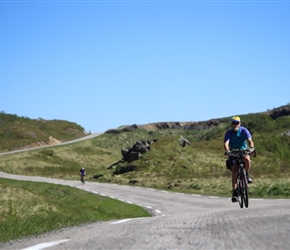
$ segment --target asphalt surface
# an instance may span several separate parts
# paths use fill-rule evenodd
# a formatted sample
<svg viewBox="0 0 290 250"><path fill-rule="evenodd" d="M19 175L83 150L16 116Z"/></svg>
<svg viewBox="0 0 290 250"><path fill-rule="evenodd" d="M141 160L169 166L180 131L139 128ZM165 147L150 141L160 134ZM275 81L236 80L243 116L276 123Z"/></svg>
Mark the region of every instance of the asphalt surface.
<svg viewBox="0 0 290 250"><path fill-rule="evenodd" d="M0 177L22 180L45 182L68 185L101 195L110 197L141 206L150 211L153 216L149 218L139 218L116 221L100 222L77 227L64 229L56 232L36 237L27 238L11 243L0 245L0 249L28 249L32 250L47 249L289 249L290 243L290 199L250 199L249 208L240 209L237 203L231 203L229 197L202 196L178 193L139 187L89 182L85 184L75 181L67 181L40 177L18 176L0 172Z"/></svg>

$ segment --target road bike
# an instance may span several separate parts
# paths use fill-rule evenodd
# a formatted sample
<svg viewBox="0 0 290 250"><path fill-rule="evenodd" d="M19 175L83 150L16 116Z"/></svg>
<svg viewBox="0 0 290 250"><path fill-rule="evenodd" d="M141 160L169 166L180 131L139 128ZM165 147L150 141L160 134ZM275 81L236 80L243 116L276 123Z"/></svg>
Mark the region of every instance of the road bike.
<svg viewBox="0 0 290 250"><path fill-rule="evenodd" d="M246 155L251 155L256 156L256 152L255 151L253 152L248 149L243 150L241 149L234 149L230 152L229 156L233 158L236 158L236 161L235 166L236 164L238 168L237 179L238 201L241 208L245 205L247 209L249 205L249 197L248 190L249 186L248 184L246 172L244 164L243 159Z"/></svg>
<svg viewBox="0 0 290 250"><path fill-rule="evenodd" d="M81 181L84 185L85 184L85 180L84 175L81 175Z"/></svg>

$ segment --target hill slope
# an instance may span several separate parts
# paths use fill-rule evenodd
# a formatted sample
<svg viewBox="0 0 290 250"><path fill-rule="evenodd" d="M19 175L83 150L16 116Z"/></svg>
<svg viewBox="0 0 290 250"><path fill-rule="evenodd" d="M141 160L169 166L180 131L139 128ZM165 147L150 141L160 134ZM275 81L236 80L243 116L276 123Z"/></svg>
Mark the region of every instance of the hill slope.
<svg viewBox="0 0 290 250"><path fill-rule="evenodd" d="M30 119L26 117L20 117L16 115L6 114L2 112L0 115L0 152L14 150L23 148L30 147L42 146L48 144L56 144L62 141L66 141L79 138L85 135L84 129L79 125L75 123L70 122L61 120L56 120Z"/></svg>
<svg viewBox="0 0 290 250"><path fill-rule="evenodd" d="M11 156L1 156L0 171L18 174L34 175L58 178L73 179L78 179L78 170L83 166L87 169L87 180L125 184L135 183L135 185L193 193L204 193L228 195L231 191L230 172L226 169L223 145L223 136L229 125L229 118L221 118L215 123L207 121L197 124L215 124L205 128L201 126L194 129L190 126L183 128L172 128L168 127L170 123L162 123L165 127L161 129L152 129L148 130L138 125L129 126L114 130L110 130L106 133L93 139L59 147L44 149L21 153ZM279 109L261 113L241 115L243 125L247 126L253 134L253 139L258 153L257 157L252 159L253 163L251 174L254 181L250 189L250 196L263 197L290 197L290 138L289 134L290 124L289 106L284 106ZM155 141L150 146L150 151L142 155L141 159L130 162L122 161L121 149L132 146L136 141L151 140ZM179 144L180 135L184 136L191 144L183 148ZM282 110L281 115L277 116L277 110Z"/></svg>

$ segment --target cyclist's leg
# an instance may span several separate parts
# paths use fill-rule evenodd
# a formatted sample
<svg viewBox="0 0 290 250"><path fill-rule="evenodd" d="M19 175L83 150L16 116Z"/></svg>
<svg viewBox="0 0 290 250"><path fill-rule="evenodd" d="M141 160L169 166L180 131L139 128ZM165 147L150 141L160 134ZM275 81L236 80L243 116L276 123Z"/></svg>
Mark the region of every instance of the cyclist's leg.
<svg viewBox="0 0 290 250"><path fill-rule="evenodd" d="M243 158L243 161L245 165L246 172L249 172L250 171L251 163L250 157L251 156L247 155Z"/></svg>
<svg viewBox="0 0 290 250"><path fill-rule="evenodd" d="M244 165L245 163L245 168L247 177L248 183L252 183L252 179L250 178L248 173L249 173L251 166L251 162L250 157L251 156L247 155L243 158Z"/></svg>

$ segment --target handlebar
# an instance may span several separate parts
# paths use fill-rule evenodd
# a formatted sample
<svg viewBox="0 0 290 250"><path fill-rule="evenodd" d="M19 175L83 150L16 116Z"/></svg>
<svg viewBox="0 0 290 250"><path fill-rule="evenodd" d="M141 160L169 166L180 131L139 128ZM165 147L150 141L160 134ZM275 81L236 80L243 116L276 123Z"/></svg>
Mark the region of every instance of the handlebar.
<svg viewBox="0 0 290 250"><path fill-rule="evenodd" d="M243 157L247 155L252 155L254 158L256 155L256 151L252 151L249 149L232 149L229 154L229 156L234 157L238 157L243 156Z"/></svg>

